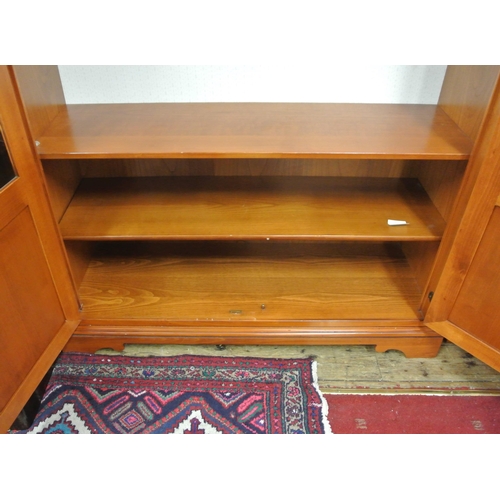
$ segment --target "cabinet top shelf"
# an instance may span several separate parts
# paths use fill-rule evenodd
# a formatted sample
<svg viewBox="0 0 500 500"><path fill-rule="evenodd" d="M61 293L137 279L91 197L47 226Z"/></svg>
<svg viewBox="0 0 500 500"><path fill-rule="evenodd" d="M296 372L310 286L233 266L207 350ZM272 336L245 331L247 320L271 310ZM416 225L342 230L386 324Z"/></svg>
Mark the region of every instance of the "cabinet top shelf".
<svg viewBox="0 0 500 500"><path fill-rule="evenodd" d="M389 159L468 159L473 143L439 106L428 105L372 104L227 103L150 103L144 104L84 104L68 105L58 114L49 127L37 140L40 156L45 159L82 158L332 158Z"/></svg>

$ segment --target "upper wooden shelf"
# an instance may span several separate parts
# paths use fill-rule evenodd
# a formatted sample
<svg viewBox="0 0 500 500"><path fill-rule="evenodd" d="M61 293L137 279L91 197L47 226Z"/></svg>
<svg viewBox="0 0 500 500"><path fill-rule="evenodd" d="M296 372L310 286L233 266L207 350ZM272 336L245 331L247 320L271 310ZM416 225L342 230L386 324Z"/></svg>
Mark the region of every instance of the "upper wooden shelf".
<svg viewBox="0 0 500 500"><path fill-rule="evenodd" d="M367 104L206 103L164 103L160 104L96 104L68 105L58 114L49 127L38 139L40 156L45 159L82 158L294 158L427 159L468 159L472 146L471 141L440 107L432 105Z"/></svg>

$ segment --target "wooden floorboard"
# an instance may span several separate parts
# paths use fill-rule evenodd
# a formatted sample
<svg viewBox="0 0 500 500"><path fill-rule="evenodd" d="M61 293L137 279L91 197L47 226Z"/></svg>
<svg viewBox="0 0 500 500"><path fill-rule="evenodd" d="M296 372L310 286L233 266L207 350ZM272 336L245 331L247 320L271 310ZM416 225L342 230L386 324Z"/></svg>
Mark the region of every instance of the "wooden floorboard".
<svg viewBox="0 0 500 500"><path fill-rule="evenodd" d="M444 342L439 353L435 358L417 359L408 359L400 351L390 351L378 354L373 346L226 346L222 351L216 346L156 345L144 345L126 346L122 354L146 356L150 355L169 356L183 354L195 354L217 356L285 357L303 357L314 356L317 362L319 387L323 393L354 392L368 392L441 393L476 393L481 394L500 393L500 373L491 368L450 342ZM109 350L103 350L98 352L120 354Z"/></svg>

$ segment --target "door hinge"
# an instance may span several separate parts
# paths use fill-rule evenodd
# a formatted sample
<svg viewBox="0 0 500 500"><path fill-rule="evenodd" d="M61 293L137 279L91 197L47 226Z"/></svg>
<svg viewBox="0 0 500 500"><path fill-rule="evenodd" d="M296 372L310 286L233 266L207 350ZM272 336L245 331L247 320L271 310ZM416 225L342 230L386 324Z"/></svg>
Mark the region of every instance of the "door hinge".
<svg viewBox="0 0 500 500"><path fill-rule="evenodd" d="M434 292L432 291L430 292L429 292L428 296L429 302L432 301L433 295L434 297Z"/></svg>

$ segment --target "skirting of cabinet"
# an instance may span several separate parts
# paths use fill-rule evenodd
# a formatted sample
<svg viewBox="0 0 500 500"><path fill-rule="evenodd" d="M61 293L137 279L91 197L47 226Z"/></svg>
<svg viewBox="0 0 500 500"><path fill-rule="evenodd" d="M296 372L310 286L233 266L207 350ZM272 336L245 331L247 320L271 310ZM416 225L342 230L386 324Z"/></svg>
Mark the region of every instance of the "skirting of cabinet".
<svg viewBox="0 0 500 500"><path fill-rule="evenodd" d="M343 321L303 322L268 322L251 325L247 322L200 322L196 324L186 322L176 322L145 325L138 322L112 326L89 324L83 320L66 346L64 351L94 352L105 347L121 351L125 344L187 344L236 345L375 345L377 353L389 350L400 350L409 358L436 357L443 338L419 322L365 322Z"/></svg>

